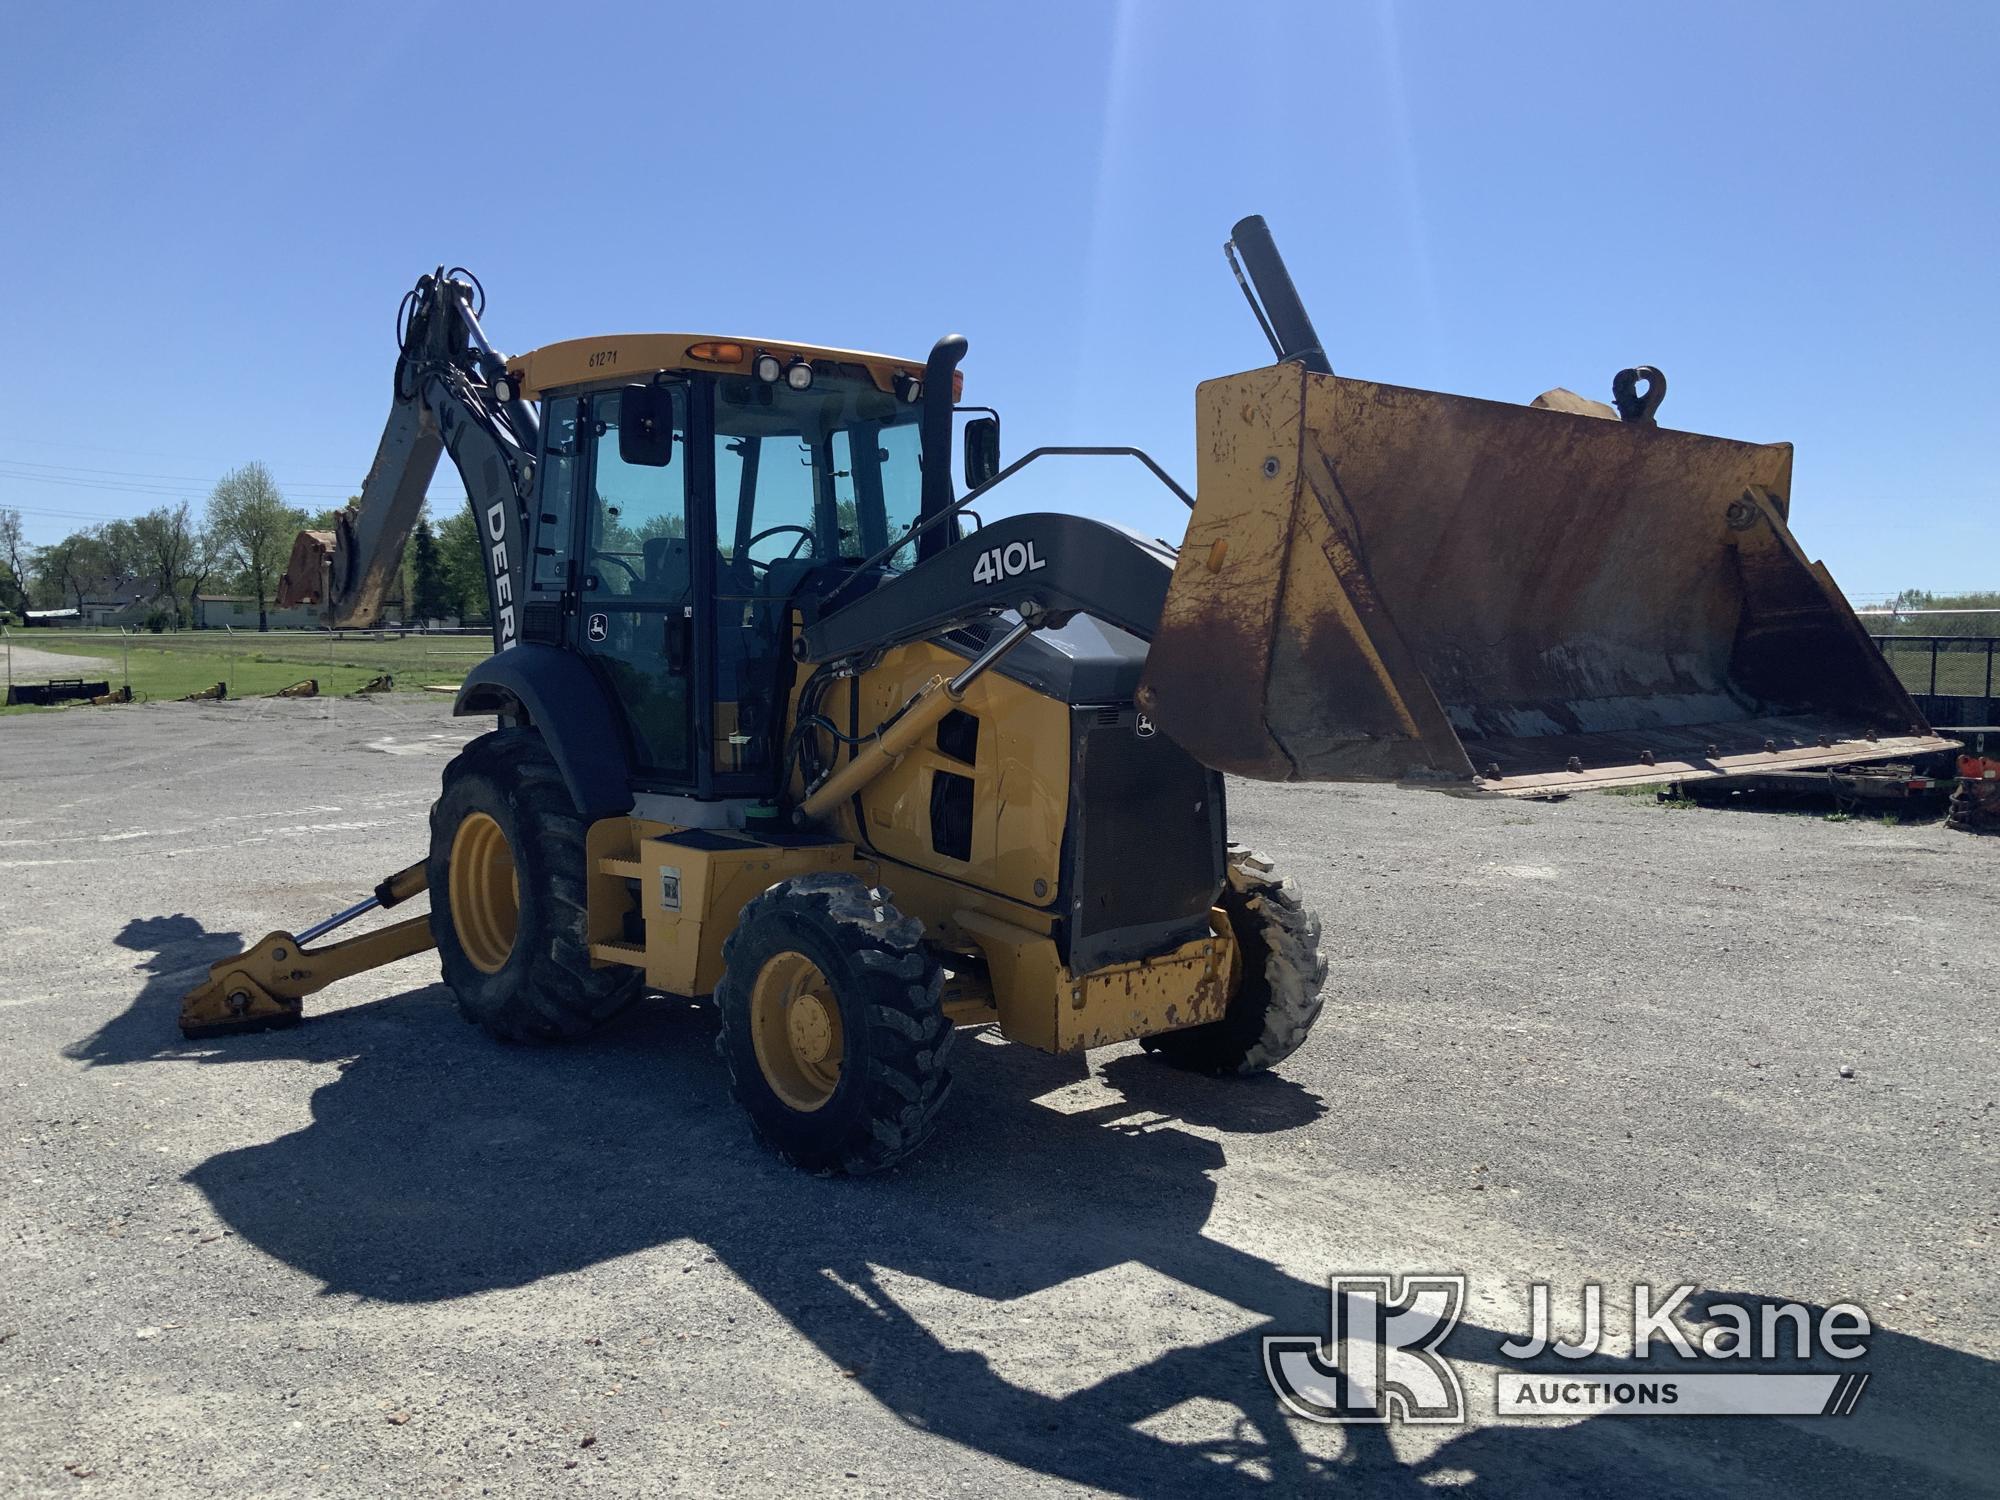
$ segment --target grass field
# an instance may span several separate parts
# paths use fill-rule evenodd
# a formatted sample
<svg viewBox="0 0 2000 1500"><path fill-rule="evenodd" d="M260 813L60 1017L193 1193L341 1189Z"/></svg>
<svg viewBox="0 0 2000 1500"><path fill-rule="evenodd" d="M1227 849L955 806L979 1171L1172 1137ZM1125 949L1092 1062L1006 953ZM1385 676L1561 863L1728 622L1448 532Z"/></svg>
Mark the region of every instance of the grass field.
<svg viewBox="0 0 2000 1500"><path fill-rule="evenodd" d="M489 638L482 634L460 636L299 632L189 632L121 637L114 634L37 631L30 636L10 631L0 649L0 663L14 646L37 654L41 666L13 670L14 681L41 682L64 673L47 669L49 657L75 658L106 664L77 674L108 678L114 688L129 680L137 699L153 701L173 700L226 682L231 698L269 695L308 677L317 679L321 694L347 695L378 675L392 675L396 691L418 691L431 684L457 684L472 667L489 654ZM15 707L1 713L51 712L59 710Z"/></svg>
<svg viewBox="0 0 2000 1500"><path fill-rule="evenodd" d="M1941 641L1935 656L1935 689L1932 685L1933 655L1930 640L1878 642L1891 665L1908 690L1919 695L1934 691L1943 695L1977 696L2000 690L2000 663L1989 653L1990 643L1986 638Z"/></svg>

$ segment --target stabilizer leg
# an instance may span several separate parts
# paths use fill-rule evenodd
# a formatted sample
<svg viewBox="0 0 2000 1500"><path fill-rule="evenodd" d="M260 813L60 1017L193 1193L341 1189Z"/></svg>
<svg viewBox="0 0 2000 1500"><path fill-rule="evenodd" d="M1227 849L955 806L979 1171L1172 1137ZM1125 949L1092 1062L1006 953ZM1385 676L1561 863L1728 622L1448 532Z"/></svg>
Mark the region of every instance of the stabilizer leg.
<svg viewBox="0 0 2000 1500"><path fill-rule="evenodd" d="M290 1026L302 1019L302 998L340 979L422 952L434 946L427 916L415 917L317 950L304 945L370 910L392 906L427 888L425 868L420 862L384 880L367 900L297 935L284 931L272 932L242 953L212 964L208 978L183 997L179 1024L183 1035L190 1039Z"/></svg>

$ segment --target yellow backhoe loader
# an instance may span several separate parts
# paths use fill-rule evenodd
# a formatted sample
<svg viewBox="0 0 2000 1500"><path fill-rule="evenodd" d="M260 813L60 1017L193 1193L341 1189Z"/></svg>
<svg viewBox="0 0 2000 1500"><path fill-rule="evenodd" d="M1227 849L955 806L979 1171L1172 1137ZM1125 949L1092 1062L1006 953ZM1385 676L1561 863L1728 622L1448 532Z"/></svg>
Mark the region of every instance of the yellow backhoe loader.
<svg viewBox="0 0 2000 1500"><path fill-rule="evenodd" d="M1335 377L1260 218L1236 225L1229 256L1277 362L1199 387L1197 497L1135 449L1038 449L1001 468L997 415L958 407L963 338L946 337L921 361L740 336L639 334L564 341L509 359L486 341L477 279L439 267L405 299L389 420L358 504L297 543L280 602L316 601L330 625L374 624L441 453L454 459L486 546L495 653L466 677L455 711L498 719L448 766L431 816L429 853L351 910L217 964L181 1011L188 1036L296 1021L307 993L433 945L465 1016L510 1042L560 1041L597 1027L646 992L714 997L735 1094L764 1139L801 1167L866 1172L897 1163L929 1135L949 1089L954 1028L994 1022L1006 1038L1060 1053L1137 1039L1167 1063L1221 1075L1265 1069L1301 1046L1323 1003L1319 928L1292 881L1227 840L1224 773L1275 780L1372 780L1475 794L1525 795L1894 756L1941 748L1823 570L1804 559L1787 528L1791 451L1658 428L1659 372L1621 372L1613 409L1557 390L1524 407ZM1178 549L1078 516L1033 513L973 528L968 507L1034 461L1076 453L1136 459L1193 509ZM327 947L313 945L345 921L429 889L430 913ZM955 498L951 454L961 416L965 493Z"/></svg>

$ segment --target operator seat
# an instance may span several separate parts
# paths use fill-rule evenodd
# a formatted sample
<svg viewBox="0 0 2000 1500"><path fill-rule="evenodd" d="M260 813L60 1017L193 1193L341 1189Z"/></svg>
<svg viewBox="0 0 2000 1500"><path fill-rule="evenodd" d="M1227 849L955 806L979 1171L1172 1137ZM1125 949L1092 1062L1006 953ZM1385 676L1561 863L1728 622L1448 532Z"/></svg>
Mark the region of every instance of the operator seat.
<svg viewBox="0 0 2000 1500"><path fill-rule="evenodd" d="M646 597L656 601L679 602L691 598L692 584L691 545L685 537L659 536L646 539L643 544Z"/></svg>

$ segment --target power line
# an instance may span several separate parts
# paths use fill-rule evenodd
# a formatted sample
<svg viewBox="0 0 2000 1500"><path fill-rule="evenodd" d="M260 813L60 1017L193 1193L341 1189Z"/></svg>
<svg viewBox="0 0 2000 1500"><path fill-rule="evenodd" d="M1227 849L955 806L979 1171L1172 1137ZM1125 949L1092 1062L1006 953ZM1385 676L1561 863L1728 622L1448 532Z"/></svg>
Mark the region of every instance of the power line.
<svg viewBox="0 0 2000 1500"><path fill-rule="evenodd" d="M48 448L99 453L112 453L130 456L155 457L178 459L179 455L156 450L143 450L13 436L9 438L11 442Z"/></svg>
<svg viewBox="0 0 2000 1500"><path fill-rule="evenodd" d="M157 474L148 472L46 463L38 461L0 457L0 462L27 467L64 471L75 474L108 475L134 479L181 480L198 483L205 481L199 476Z"/></svg>
<svg viewBox="0 0 2000 1500"><path fill-rule="evenodd" d="M131 518L96 514L91 514L29 506L5 505L1 509L14 510L26 515L50 516L73 520L108 522Z"/></svg>
<svg viewBox="0 0 2000 1500"><path fill-rule="evenodd" d="M185 498L191 499L200 497L184 488L170 488L166 487L88 484L44 476L18 475L0 468L0 480L13 481L18 485L46 485L63 488L79 488L105 494L125 494L148 497Z"/></svg>
<svg viewBox="0 0 2000 1500"><path fill-rule="evenodd" d="M141 481L86 479L73 476L23 472L5 466L5 460L0 460L0 480L9 480L21 485L44 485L91 490L109 494L173 495L188 496L193 492L188 484L157 483ZM354 493L358 485L313 485L273 480L280 489L295 492ZM196 481L195 485L204 493L213 486Z"/></svg>
<svg viewBox="0 0 2000 1500"><path fill-rule="evenodd" d="M123 469L112 469L56 463L48 461L11 457L0 454L0 461L50 469L65 470L73 472L146 478L191 479L197 482L207 482L204 477L161 474L155 471L138 471ZM138 453L142 450L121 450L114 449L101 451ZM19 438L9 438L10 442L33 441ZM236 467L241 465L229 465L217 467ZM171 457L163 454L158 456Z"/></svg>
<svg viewBox="0 0 2000 1500"><path fill-rule="evenodd" d="M209 486L214 482L210 477L44 463L0 455L0 464L15 472L10 477L109 489L183 483ZM280 487L298 490L354 490L354 482L311 481L273 478Z"/></svg>
<svg viewBox="0 0 2000 1500"><path fill-rule="evenodd" d="M108 523L136 519L134 514L117 515L104 513L75 511L61 508L31 505L0 501L0 510L12 510L24 515L78 522ZM425 495L427 505L434 504L449 509L463 503L465 498L462 491ZM184 499L192 504L200 503L207 497L197 496L170 497Z"/></svg>

